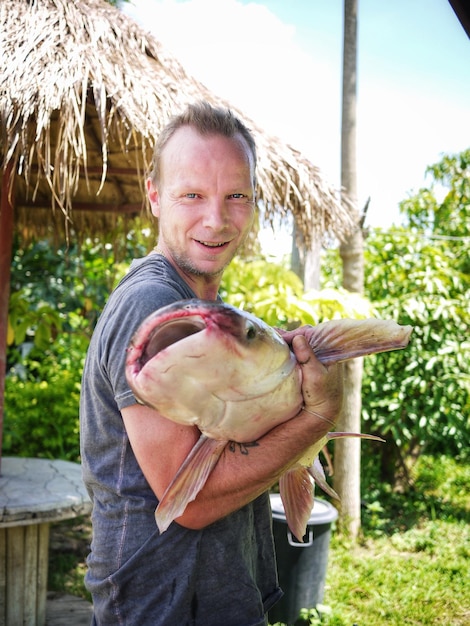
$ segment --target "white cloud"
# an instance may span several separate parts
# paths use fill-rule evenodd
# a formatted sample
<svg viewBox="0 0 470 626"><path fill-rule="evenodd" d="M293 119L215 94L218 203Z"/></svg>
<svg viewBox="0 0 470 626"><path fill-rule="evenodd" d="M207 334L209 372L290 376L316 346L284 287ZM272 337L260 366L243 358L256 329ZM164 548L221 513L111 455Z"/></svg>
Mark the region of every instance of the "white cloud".
<svg viewBox="0 0 470 626"><path fill-rule="evenodd" d="M284 23L264 6L256 3L243 4L235 0L187 0L181 3L170 0L134 0L135 9L123 7L126 12L141 20L168 49L173 52L191 74L220 96L228 100L269 133L279 136L285 141L302 151L325 171L336 169L338 153L340 75L338 67L335 76L328 64L323 61L315 61L302 50L295 40L295 27ZM335 144L334 159L329 157Z"/></svg>

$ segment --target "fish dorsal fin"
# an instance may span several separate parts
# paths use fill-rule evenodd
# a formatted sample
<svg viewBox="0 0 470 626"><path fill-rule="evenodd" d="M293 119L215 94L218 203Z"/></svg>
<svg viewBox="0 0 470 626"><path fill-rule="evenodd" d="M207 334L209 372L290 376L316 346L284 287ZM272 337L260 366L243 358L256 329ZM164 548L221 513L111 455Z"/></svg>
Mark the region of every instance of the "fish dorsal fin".
<svg viewBox="0 0 470 626"><path fill-rule="evenodd" d="M206 482L209 475L218 461L220 456L228 441L222 441L211 439L202 434L198 441L192 449L168 487L159 503L155 512L155 518L160 532L164 532L168 528L172 521L182 515L187 505L194 500Z"/></svg>

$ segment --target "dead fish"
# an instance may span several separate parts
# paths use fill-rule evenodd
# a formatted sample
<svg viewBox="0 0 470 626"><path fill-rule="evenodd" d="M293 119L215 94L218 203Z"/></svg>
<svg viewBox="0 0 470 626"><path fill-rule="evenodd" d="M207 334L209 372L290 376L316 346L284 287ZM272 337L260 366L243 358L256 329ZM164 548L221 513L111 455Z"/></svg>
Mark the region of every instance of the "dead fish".
<svg viewBox="0 0 470 626"><path fill-rule="evenodd" d="M303 405L301 368L288 344L277 331L253 315L225 303L193 299L173 303L156 311L144 320L129 344L126 362L127 380L138 401L153 408L170 420L185 425L196 425L201 432L200 438L182 465L157 506L155 516L160 533L165 531L173 520L183 514L188 503L196 498L228 442L247 444L254 442L274 427L294 417ZM302 329L319 360L326 365L352 358L407 347L412 330L411 326L400 326L395 321L374 319L358 320L341 319ZM298 463L281 477L279 485L288 524L292 532L299 540L303 537L314 501L314 482L330 494L335 495L325 479L318 457L319 452L329 439L350 436L381 439L373 436L351 433L329 433L313 445Z"/></svg>

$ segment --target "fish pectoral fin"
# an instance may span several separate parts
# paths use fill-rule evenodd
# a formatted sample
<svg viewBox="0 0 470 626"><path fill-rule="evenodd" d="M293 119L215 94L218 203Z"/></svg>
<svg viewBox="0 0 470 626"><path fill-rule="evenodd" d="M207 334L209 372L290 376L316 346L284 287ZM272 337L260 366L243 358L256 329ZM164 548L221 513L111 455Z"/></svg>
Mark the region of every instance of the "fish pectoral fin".
<svg viewBox="0 0 470 626"><path fill-rule="evenodd" d="M202 434L199 439L183 463L166 490L155 511L155 517L157 525L162 534L167 529L172 521L182 515L188 504L193 501L206 482L208 477L218 461L228 441L222 441L211 439Z"/></svg>
<svg viewBox="0 0 470 626"><path fill-rule="evenodd" d="M279 480L279 487L288 526L292 533L301 543L306 532L307 525L314 503L314 484L306 467L297 464L281 476Z"/></svg>

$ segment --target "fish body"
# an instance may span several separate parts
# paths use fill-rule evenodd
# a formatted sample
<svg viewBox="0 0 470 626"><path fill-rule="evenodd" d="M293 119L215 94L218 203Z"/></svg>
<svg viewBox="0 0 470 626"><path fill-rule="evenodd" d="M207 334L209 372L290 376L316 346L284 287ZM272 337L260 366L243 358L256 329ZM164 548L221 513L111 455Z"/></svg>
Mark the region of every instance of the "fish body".
<svg viewBox="0 0 470 626"><path fill-rule="evenodd" d="M155 409L163 416L177 423L198 426L201 436L166 491L156 510L157 525L162 533L179 516L202 488L226 445L231 441L243 444L254 442L274 427L294 417L301 409L303 402L301 390L302 378L301 368L288 344L277 331L253 315L224 303L194 299L176 302L157 311L144 320L129 344L126 362L126 377L138 401ZM327 364L369 354L402 348L408 344L412 327L400 326L393 321L370 319L366 320L335 320L302 330L320 361ZM288 525L299 541L304 534L314 501L314 482L332 494L317 459L318 453L328 439L345 436L376 437L344 433L331 433L314 443L302 460L282 476L279 483Z"/></svg>
<svg viewBox="0 0 470 626"><path fill-rule="evenodd" d="M138 399L173 421L187 425L196 425L203 434L212 439L252 442L276 425L291 418L299 411L302 404L300 367L287 344L275 330L254 316L225 304L190 300L169 305L149 316L143 323L134 337L128 351L126 371L129 383Z"/></svg>

